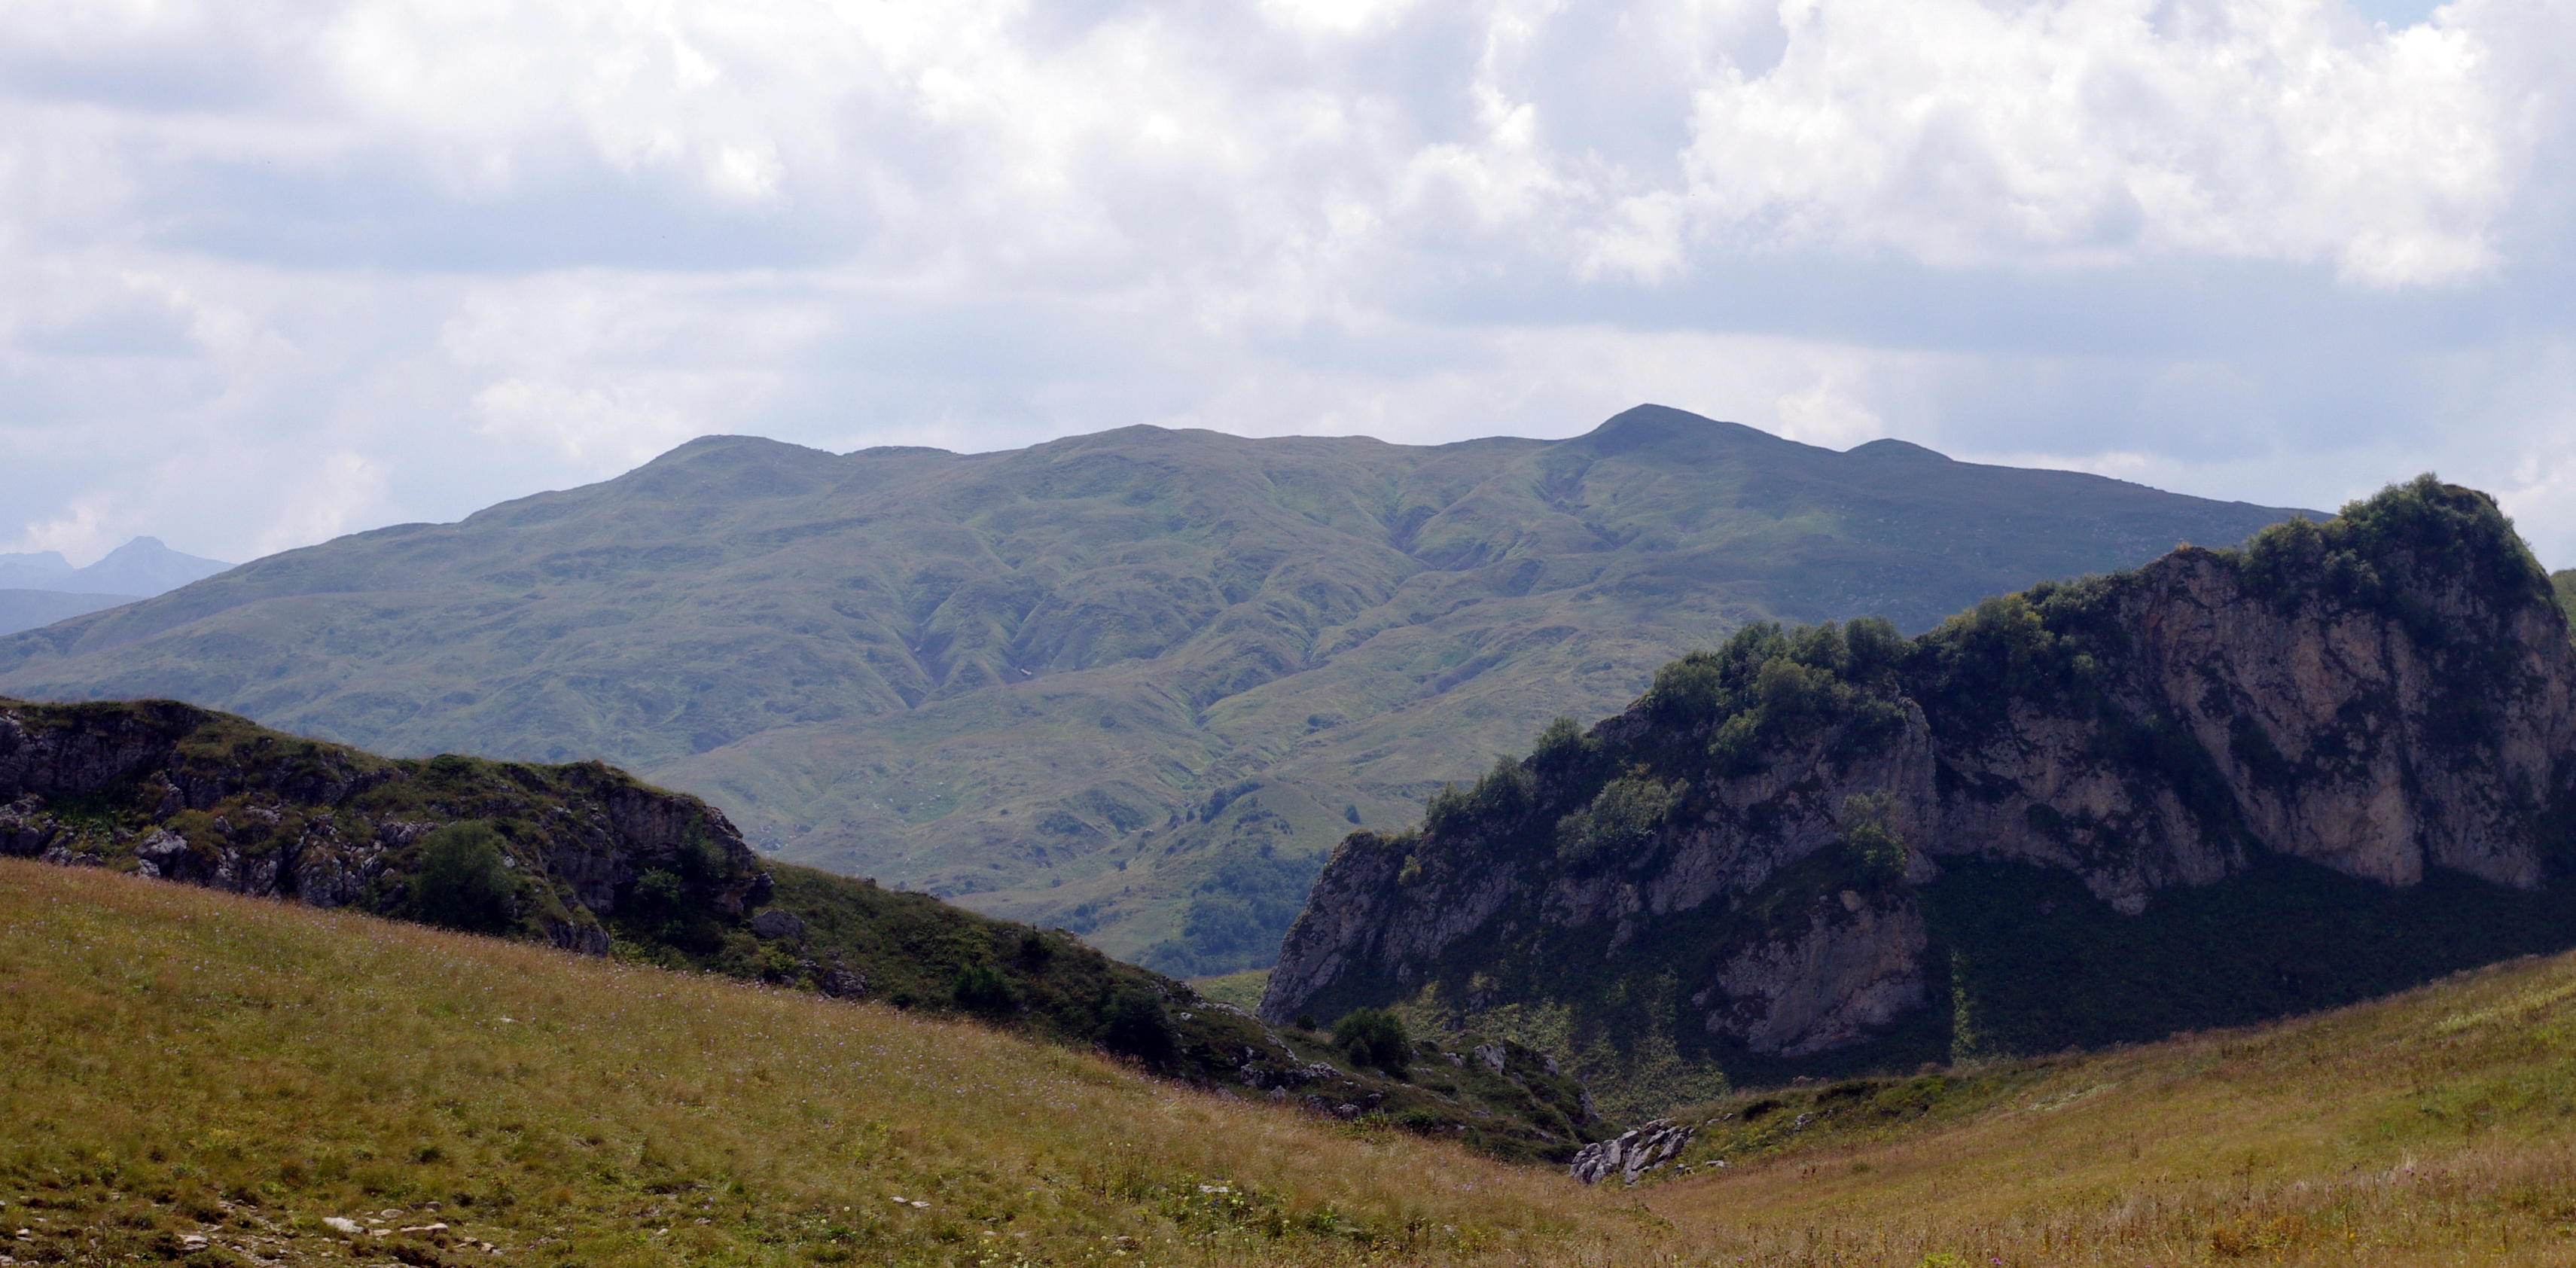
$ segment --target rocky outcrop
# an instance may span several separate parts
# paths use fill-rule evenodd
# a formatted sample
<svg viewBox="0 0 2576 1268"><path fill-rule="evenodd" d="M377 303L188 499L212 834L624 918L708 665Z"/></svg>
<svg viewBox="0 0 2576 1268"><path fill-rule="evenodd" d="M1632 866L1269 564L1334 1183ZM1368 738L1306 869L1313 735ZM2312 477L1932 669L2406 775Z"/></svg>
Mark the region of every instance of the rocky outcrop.
<svg viewBox="0 0 2576 1268"><path fill-rule="evenodd" d="M1585 992L1637 997L1674 974L1689 1005L1665 1023L1760 1057L1801 1058L1865 1043L1931 1001L1936 975L1919 894L1957 860L2025 864L2072 877L2111 911L2138 917L2176 887L2209 887L2271 856L2299 860L2387 887L2414 887L2439 871L2515 891L2539 890L2569 869L2576 812L2576 648L2546 578L2484 495L2424 480L2387 491L2323 527L2294 520L2229 553L2184 547L2138 571L2001 597L1910 641L1880 621L1798 631L1752 626L1720 650L1676 661L1631 709L1585 732L1559 727L1525 760L1434 798L1419 832L1352 835L1324 870L1273 971L1261 1013L1272 1018L1396 1002L1465 1019L1506 1004L1580 1003Z"/></svg>
<svg viewBox="0 0 2576 1268"><path fill-rule="evenodd" d="M1689 1144L1694 1130L1668 1119L1656 1119L1611 1139L1593 1143L1578 1151L1568 1169L1569 1176L1585 1184L1595 1184L1616 1174L1627 1184L1636 1184L1640 1176L1672 1161Z"/></svg>
<svg viewBox="0 0 2576 1268"><path fill-rule="evenodd" d="M768 875L724 815L694 798L654 789L604 765L539 766L452 757L403 762L264 730L235 718L168 701L50 705L0 700L0 854L128 868L140 875L323 907L356 906L387 913L402 910L418 841L443 825L473 820L500 825L506 865L545 884L521 893L522 921L559 947L605 954L610 939L602 924L650 873L662 872L688 907L721 918L738 917L768 893Z"/></svg>

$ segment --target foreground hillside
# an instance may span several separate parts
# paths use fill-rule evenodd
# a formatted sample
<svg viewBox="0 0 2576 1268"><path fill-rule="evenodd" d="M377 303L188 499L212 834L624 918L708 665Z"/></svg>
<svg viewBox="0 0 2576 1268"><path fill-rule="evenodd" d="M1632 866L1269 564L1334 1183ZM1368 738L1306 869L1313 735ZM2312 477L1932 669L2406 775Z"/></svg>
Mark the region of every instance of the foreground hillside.
<svg viewBox="0 0 2576 1268"><path fill-rule="evenodd" d="M1915 640L1876 620L1789 630L1763 625L1669 665L1631 709L1585 732L1566 721L1544 733L1533 755L1434 797L1419 831L1352 834L1324 872L1266 984L1265 1016L1395 1005L1424 1023L1511 1032L1570 1061L1617 1113L1650 1114L1701 1087L2130 1041L2341 1004L2516 954L2576 947L2576 648L2547 576L2485 495L2425 477L2348 507L2336 521L2267 528L2239 552L2183 548L2141 570L1994 598Z"/></svg>
<svg viewBox="0 0 2576 1268"><path fill-rule="evenodd" d="M1914 630L1998 589L2139 563L2180 540L2231 544L2284 512L2187 498L2090 475L1977 466L1888 440L1839 454L1663 408L1639 407L1576 439L1398 447L1363 438L1241 438L1142 427L990 455L901 448L836 455L741 436L697 440L615 481L498 505L456 524L398 526L274 556L151 602L0 640L0 690L37 699L173 697L398 755L459 751L546 762L598 757L721 804L765 853L968 901L991 913L1071 929L1119 956L1190 974L1267 964L1327 847L1354 825L1398 822L1443 780L1470 776L1559 711L1591 716L1624 705L1660 663L1753 619L1822 620L1881 613Z"/></svg>
<svg viewBox="0 0 2576 1268"><path fill-rule="evenodd" d="M1096 1057L899 1011L109 874L0 858L0 1228L28 1230L0 1250L19 1261L100 1263L183 1258L199 1266L358 1260L409 1265L1347 1263L1367 1258L1501 1264L1622 1245L1634 1234L1553 1170L1518 1170L1445 1143L1177 1088Z"/></svg>
<svg viewBox="0 0 2576 1268"><path fill-rule="evenodd" d="M596 763L548 766L448 756L406 761L268 730L231 716L168 701L41 705L0 699L0 855L127 872L243 894L367 912L943 1014L966 1015L1028 1037L1122 1052L1157 1073L1357 1116L1362 1110L1505 1157L1565 1156L1603 1130L1581 1088L1533 1050L1477 1034L1448 1035L1452 1053L1488 1048L1495 1060L1434 1065L1419 1079L1391 1060L1358 1063L1318 1033L1266 1025L1239 1009L1203 1001L1185 984L1110 958L1058 932L1002 922L920 895L791 865L759 863L721 812Z"/></svg>
<svg viewBox="0 0 2576 1268"><path fill-rule="evenodd" d="M1113 1063L958 1023L411 926L73 869L0 859L0 1202L1 1252L20 1262L531 1264L1590 1264L2045 1265L2562 1263L2576 1243L2576 963L2565 957L2502 966L2334 1014L2079 1057L1971 1064L1902 1077L1744 1091L1679 1116L1701 1130L1675 1166L1593 1190L1398 1132L1321 1121L1145 1080Z"/></svg>

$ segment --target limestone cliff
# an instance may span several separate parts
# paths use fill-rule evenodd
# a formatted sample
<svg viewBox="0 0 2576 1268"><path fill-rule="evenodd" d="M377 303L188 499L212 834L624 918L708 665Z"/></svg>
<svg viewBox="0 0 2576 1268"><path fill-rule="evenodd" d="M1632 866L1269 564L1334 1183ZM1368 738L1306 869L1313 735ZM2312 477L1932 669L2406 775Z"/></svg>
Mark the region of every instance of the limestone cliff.
<svg viewBox="0 0 2576 1268"><path fill-rule="evenodd" d="M2246 1020L2249 1013L2335 1001L2490 955L2576 942L2567 836L2576 814L2576 653L2547 577L2485 496L2425 478L2354 505L2325 525L2293 520L2230 552L2184 547L2140 570L1992 599L1913 641L1878 620L1792 631L1750 626L1722 649L1675 661L1629 710L1584 732L1561 722L1527 759L1434 798L1417 832L1351 835L1324 871L1272 974L1263 1013L1276 1017L1390 1003L1441 1022L1549 1017L1544 1036L1596 1076L1644 1068L1773 1071L1839 1051L1845 1064L2046 1043L2141 1037L2140 1027Z"/></svg>

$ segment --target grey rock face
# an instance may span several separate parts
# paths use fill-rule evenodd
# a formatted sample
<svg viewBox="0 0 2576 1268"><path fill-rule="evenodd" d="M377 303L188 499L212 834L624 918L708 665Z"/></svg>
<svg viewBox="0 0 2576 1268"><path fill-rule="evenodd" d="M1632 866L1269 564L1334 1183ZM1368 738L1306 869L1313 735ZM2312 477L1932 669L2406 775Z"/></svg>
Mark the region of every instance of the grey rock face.
<svg viewBox="0 0 2576 1268"><path fill-rule="evenodd" d="M804 924L800 918L789 912L776 908L767 908L754 915L749 925L755 936L765 940L793 939L802 936Z"/></svg>
<svg viewBox="0 0 2576 1268"><path fill-rule="evenodd" d="M1568 1174L1583 1183L1594 1184L1615 1174L1631 1185L1637 1182L1641 1175L1660 1167L1677 1157L1693 1136L1695 1130L1668 1119L1656 1119L1610 1140L1593 1143L1580 1149L1568 1168Z"/></svg>
<svg viewBox="0 0 2576 1268"><path fill-rule="evenodd" d="M1925 982L1920 957L1928 940L1921 913L1910 899L1867 899L1848 889L1812 909L1805 929L1793 939L1746 945L1723 963L1712 986L1693 999L1704 1007L1717 997L1726 1003L1706 1015L1707 1029L1739 1038L1756 1054L1797 1057L1863 1042L1898 1016L1925 1004Z"/></svg>

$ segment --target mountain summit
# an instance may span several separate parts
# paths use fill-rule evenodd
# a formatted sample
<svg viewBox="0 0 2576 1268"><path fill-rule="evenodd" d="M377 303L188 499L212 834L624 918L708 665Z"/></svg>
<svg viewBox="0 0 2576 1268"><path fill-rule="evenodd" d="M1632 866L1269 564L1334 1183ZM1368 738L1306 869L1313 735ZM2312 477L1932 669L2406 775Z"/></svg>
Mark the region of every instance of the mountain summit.
<svg viewBox="0 0 2576 1268"><path fill-rule="evenodd" d="M1074 929L1114 952L1183 973L1266 964L1330 844L1354 827L1408 820L1433 788L1473 774L1557 713L1600 714L1624 705L1663 662L1754 620L1883 616L1916 630L2001 589L2141 563L2182 540L2232 544L2288 511L2188 498L2086 474L1980 466L1893 441L1838 453L1660 406L1641 406L1563 442L1496 438L1417 448L1362 438L1247 438L1140 426L987 455L900 447L837 455L751 437L703 437L615 480L496 505L457 524L390 527L263 559L148 602L0 641L0 689L36 698L176 697L396 754L466 751L543 761L601 757L721 804L756 845L779 856L956 897L989 912Z"/></svg>

